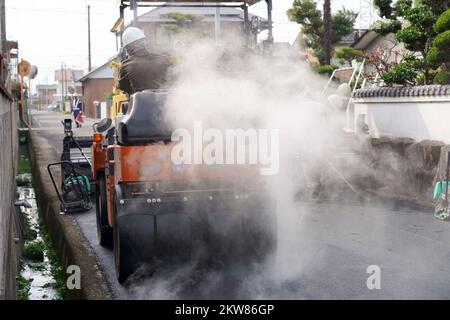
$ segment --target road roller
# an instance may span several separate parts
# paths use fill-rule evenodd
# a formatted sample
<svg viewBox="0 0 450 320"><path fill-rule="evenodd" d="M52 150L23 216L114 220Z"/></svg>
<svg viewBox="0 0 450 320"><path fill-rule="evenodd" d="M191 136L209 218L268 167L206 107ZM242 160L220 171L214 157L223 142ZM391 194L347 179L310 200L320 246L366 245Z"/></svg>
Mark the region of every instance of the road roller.
<svg viewBox="0 0 450 320"><path fill-rule="evenodd" d="M193 164L175 163L172 158L173 149L178 145L172 140L173 128L167 124L166 102L171 90L145 90L129 96L118 90L116 85L108 117L94 125L92 148L92 175L95 182L96 213L98 238L101 245L114 250L116 272L118 281L122 283L142 265L155 269L163 262L182 263L201 258L207 261L221 261L229 259L262 259L276 246L276 203L268 190L268 177L260 174L260 166L253 164ZM267 24L252 23L249 19L248 7L261 0L249 0L245 1L228 0L215 3L215 7L235 7L244 10L244 30L248 46L256 44L256 34L264 28L270 30L266 44L273 40L271 18L272 0L266 0L269 16ZM120 17L112 30L119 36L123 30L125 8L136 10L141 5L158 5L156 0L142 1L129 1L121 0ZM193 4L176 1L162 5L166 7L189 7ZM121 62L115 61L111 65L116 71L114 75L117 81ZM195 6L204 6L203 1L193 1Z"/></svg>
<svg viewBox="0 0 450 320"><path fill-rule="evenodd" d="M114 121L108 118L94 126L92 149L92 172L95 182L96 208L98 237L101 245L113 248L118 282L122 283L141 265L154 266L160 261L184 262L202 254L213 259L225 259L229 257L260 258L272 250L276 242L276 227L275 200L270 198L267 176L261 176L259 165L241 164L176 164L171 157L176 143L171 140L173 130L164 121L165 102L171 91L159 90L146 90L132 95L127 113L118 115Z"/></svg>

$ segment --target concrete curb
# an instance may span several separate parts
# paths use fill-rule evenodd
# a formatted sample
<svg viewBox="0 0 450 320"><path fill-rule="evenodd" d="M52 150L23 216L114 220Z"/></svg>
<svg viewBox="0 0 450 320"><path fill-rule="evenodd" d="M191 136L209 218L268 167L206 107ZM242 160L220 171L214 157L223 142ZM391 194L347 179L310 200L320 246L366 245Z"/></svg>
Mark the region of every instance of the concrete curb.
<svg viewBox="0 0 450 320"><path fill-rule="evenodd" d="M59 201L53 187L47 171L47 164L59 161L59 157L54 149L49 145L45 139L40 138L31 131L29 143L31 161L36 190L36 195L42 217L52 238L53 244L60 255L61 263L64 269L71 265L76 265L80 267L81 271L81 290L68 290L68 299L108 300L112 299L111 293L106 283L107 283L87 240L82 233L76 221L69 215L59 215ZM55 180L60 181L59 176Z"/></svg>

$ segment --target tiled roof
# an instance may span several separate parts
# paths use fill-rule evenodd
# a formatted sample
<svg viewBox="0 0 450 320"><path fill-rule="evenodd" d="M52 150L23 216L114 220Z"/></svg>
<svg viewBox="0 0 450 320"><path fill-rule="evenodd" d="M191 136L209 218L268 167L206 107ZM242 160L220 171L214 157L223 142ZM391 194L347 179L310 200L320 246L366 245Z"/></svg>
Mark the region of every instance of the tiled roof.
<svg viewBox="0 0 450 320"><path fill-rule="evenodd" d="M450 96L450 85L427 85L425 86L401 87L381 87L361 89L356 90L353 94L353 98L367 98L390 97L409 97L432 96Z"/></svg>
<svg viewBox="0 0 450 320"><path fill-rule="evenodd" d="M212 7L158 7L150 11L139 16L139 21L142 23L171 22L175 22L176 20L168 16L169 13L178 13L198 15L203 17L202 22L213 22L215 18L216 8ZM244 11L240 9L233 8L233 7L228 8L220 8L221 21L224 22L228 21L235 22L242 22L244 19ZM250 21L255 15L250 13L249 14ZM266 19L260 17L261 21L266 21Z"/></svg>

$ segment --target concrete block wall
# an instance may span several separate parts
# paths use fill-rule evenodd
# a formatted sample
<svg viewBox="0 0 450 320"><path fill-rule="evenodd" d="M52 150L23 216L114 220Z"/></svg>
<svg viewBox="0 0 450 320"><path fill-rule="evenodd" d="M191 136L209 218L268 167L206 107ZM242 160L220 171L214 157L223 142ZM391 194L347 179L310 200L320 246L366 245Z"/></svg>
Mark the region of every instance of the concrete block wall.
<svg viewBox="0 0 450 320"><path fill-rule="evenodd" d="M18 271L20 256L20 242L16 242L17 238L21 239L20 232L20 217L14 206L16 195L15 175L17 170L18 154L17 119L16 105L0 87L0 300L5 299L14 299L17 297L15 280Z"/></svg>
<svg viewBox="0 0 450 320"><path fill-rule="evenodd" d="M450 115L450 86L441 86L434 85L430 86L425 86L394 88L374 88L357 90L352 99L352 105L348 112L349 127L357 130L362 119L368 126L370 136L374 138L387 137L398 138L402 137L411 138L416 141L429 140L438 140L446 143L450 143L450 127L449 123Z"/></svg>

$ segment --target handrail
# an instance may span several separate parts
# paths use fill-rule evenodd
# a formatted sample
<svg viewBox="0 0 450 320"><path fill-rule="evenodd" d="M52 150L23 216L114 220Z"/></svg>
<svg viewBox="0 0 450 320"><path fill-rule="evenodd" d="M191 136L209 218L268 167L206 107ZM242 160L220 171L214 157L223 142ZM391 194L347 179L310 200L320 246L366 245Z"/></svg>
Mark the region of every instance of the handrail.
<svg viewBox="0 0 450 320"><path fill-rule="evenodd" d="M324 94L328 88L331 82L337 71L342 71L354 69L356 68L352 67L343 67L345 68L340 68L333 70L333 71L327 83L322 91L322 94ZM355 73L355 72L356 71L352 72ZM352 76L353 78L353 75Z"/></svg>
<svg viewBox="0 0 450 320"><path fill-rule="evenodd" d="M362 63L359 65L359 69L358 76L357 75L356 80L352 90L352 94L355 91L357 86L359 82L359 80L361 76L364 69L364 67L366 59L364 59Z"/></svg>

